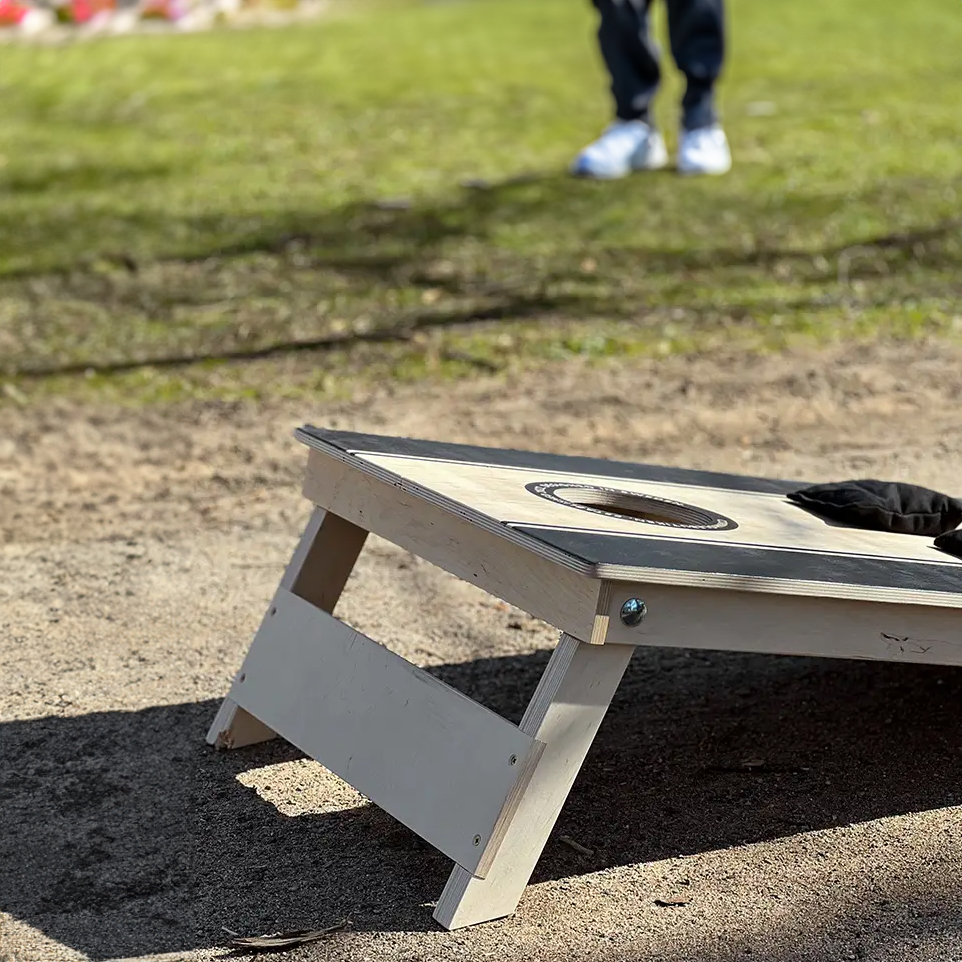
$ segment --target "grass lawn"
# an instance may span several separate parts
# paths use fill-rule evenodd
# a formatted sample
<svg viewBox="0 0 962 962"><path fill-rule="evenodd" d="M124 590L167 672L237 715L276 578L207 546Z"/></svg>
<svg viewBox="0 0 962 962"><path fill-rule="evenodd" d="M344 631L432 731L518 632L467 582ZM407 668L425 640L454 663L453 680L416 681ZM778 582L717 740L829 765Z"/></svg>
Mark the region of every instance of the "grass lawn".
<svg viewBox="0 0 962 962"><path fill-rule="evenodd" d="M0 401L64 390L132 400L336 390L349 378L461 373L578 354L598 356L709 349L722 342L774 347L792 340L951 333L962 326L962 7L946 0L868 3L863 0L730 0L730 58L720 97L736 167L723 179L684 180L665 172L602 184L573 181L564 172L571 155L609 119L607 84L593 43L594 13L587 0L472 0L468 2L332 1L332 14L315 23L283 29L122 38L55 47L3 45L0 57ZM677 126L678 78L671 67L657 110L671 144Z"/></svg>

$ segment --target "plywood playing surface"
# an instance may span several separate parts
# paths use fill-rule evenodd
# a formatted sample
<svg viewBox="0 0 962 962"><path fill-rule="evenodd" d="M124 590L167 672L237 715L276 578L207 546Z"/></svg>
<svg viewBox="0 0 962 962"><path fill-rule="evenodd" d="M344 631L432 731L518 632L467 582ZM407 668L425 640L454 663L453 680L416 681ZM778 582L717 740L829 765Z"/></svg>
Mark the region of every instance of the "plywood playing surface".
<svg viewBox="0 0 962 962"><path fill-rule="evenodd" d="M545 545L563 552L592 576L613 580L644 580L654 572L675 574L674 583L720 585L719 578L733 578L751 590L786 590L770 586L776 582L821 583L829 596L861 585L868 600L885 600L878 595L891 590L925 593L925 602L962 607L962 562L935 549L931 539L845 527L823 520L787 500L785 495L806 483L692 471L654 466L304 428L297 436L312 447L336 453L363 472L393 479L407 491L477 523L525 536L534 552ZM665 515L655 510L648 521L625 516L605 501L619 496L643 495L653 509L664 504Z"/></svg>

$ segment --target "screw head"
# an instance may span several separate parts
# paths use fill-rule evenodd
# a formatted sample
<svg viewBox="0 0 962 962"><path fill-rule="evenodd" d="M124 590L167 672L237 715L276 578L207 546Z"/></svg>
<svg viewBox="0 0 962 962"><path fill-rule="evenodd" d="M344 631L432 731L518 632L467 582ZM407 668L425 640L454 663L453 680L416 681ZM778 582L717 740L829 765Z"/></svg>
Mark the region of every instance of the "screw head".
<svg viewBox="0 0 962 962"><path fill-rule="evenodd" d="M518 760L517 755L513 754L509 757L509 764L512 766L516 765Z"/></svg>
<svg viewBox="0 0 962 962"><path fill-rule="evenodd" d="M474 846L480 846L482 839L480 835L475 835L473 841Z"/></svg>
<svg viewBox="0 0 962 962"><path fill-rule="evenodd" d="M620 613L620 618L623 624L628 627L637 627L645 618L648 611L646 603L642 600L638 598L630 598L623 603Z"/></svg>

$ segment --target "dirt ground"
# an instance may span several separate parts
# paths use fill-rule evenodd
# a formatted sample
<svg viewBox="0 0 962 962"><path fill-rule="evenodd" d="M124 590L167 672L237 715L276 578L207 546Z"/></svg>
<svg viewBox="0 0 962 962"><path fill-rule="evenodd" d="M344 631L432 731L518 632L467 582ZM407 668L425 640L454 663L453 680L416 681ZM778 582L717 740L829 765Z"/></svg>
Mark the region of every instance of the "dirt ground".
<svg viewBox="0 0 962 962"><path fill-rule="evenodd" d="M908 479L960 494L962 352L934 343L586 367L570 364L518 377L374 392L337 405L209 406L140 411L78 409L72 405L0 410L0 961L10 962L163 958L199 961L223 957L224 927L244 934L318 927L349 917L351 932L277 957L293 960L631 959L673 961L962 960L962 672L929 667L668 650L638 651L515 918L453 934L437 930L430 913L450 863L341 782L282 742L222 754L207 748L203 737L309 510L298 491L305 456L290 434L301 423L810 479L861 476ZM338 611L345 619L511 719L518 719L554 644L553 631L377 539L367 549ZM592 851L582 855L559 840L565 834ZM747 758L765 762L761 770L742 771Z"/></svg>

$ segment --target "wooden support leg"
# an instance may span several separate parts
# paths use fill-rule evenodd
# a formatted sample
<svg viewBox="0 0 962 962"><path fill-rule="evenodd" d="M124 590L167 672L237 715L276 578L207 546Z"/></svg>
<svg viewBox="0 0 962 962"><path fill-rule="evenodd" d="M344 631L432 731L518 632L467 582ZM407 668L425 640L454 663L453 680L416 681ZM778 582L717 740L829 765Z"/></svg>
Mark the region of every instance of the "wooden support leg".
<svg viewBox="0 0 962 962"><path fill-rule="evenodd" d="M513 914L540 856L634 650L628 645L599 646L586 644L563 634L521 722L520 729L545 744L545 749L513 815L501 845L483 880L456 865L438 902L434 917L446 929L455 929Z"/></svg>
<svg viewBox="0 0 962 962"><path fill-rule="evenodd" d="M334 514L315 508L280 582L280 587L290 591L324 611L332 613L360 553L367 535L366 531ZM207 741L219 749L237 748L269 740L277 736L274 731L240 707L229 696L223 702L207 735ZM252 646L258 642L256 635ZM238 675L244 672L243 665Z"/></svg>
<svg viewBox="0 0 962 962"><path fill-rule="evenodd" d="M230 697L223 700L207 736L207 741L219 750L238 748L267 741L277 737L275 732L235 703Z"/></svg>

